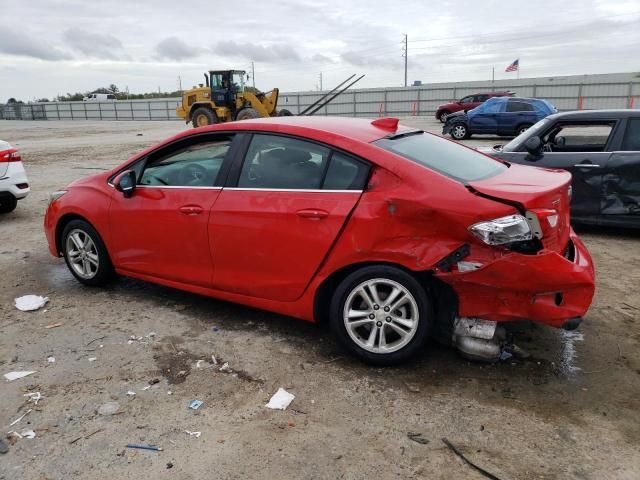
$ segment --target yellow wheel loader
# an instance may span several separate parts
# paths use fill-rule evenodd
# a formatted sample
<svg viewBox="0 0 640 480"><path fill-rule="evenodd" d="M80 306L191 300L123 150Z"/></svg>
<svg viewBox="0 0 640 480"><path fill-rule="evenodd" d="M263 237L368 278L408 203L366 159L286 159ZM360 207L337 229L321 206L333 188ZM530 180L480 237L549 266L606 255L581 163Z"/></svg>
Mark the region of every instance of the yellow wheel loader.
<svg viewBox="0 0 640 480"><path fill-rule="evenodd" d="M194 127L198 127L237 120L278 116L291 116L291 112L285 109L277 110L277 106L279 90L276 88L265 94L245 85L246 72L238 70L215 70L204 74L205 83L184 92L182 96L182 104L176 108L176 115L187 123L191 122ZM319 110L363 77L363 75L338 92L337 90L356 75L353 75L298 114L300 115L311 115Z"/></svg>

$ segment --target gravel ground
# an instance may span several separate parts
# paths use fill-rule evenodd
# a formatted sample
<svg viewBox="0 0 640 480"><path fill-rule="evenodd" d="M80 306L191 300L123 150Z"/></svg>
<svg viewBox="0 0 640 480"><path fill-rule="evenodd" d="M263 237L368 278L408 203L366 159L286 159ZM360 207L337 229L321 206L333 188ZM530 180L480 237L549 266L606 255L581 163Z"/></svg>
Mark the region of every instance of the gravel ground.
<svg viewBox="0 0 640 480"><path fill-rule="evenodd" d="M464 361L453 350L431 345L418 360L401 368L371 369L344 355L325 330L307 323L212 299L124 278L103 289L84 288L72 278L63 261L49 256L41 224L49 193L75 179L115 165L141 149L186 128L181 122L1 122L0 137L21 148L33 193L0 221L0 372L35 370L33 375L5 384L0 391L0 420L5 432L35 430L35 439L10 437L9 453L0 456L0 479L107 479L302 478L306 479L485 478L453 454L440 440L446 436L466 457L502 479L640 479L640 292L640 234L627 231L595 229L580 232L593 256L598 274L596 300L577 334L526 323L512 326L519 343L531 353L531 358L487 366ZM47 308L29 314L13 307L13 298L30 293L49 296ZM280 386L297 396L287 411L270 411L263 407ZM405 122L436 131L441 127L431 119L413 117ZM162 446L163 452L126 449L128 442ZM410 440L408 432L421 433L427 444ZM37 392L44 397L35 405L25 394ZM469 140L468 144L493 144L501 139ZM194 398L205 402L197 411L187 407ZM228 362L231 372L220 371L221 362ZM16 425L9 424L30 410Z"/></svg>

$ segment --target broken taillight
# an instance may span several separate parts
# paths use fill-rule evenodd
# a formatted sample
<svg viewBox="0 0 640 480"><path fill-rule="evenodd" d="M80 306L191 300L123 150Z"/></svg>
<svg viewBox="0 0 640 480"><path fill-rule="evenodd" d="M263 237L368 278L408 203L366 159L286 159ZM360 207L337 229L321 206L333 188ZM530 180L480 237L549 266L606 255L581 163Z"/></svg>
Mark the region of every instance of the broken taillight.
<svg viewBox="0 0 640 480"><path fill-rule="evenodd" d="M18 162L22 161L21 157L16 149L11 149L0 152L0 163L14 162Z"/></svg>
<svg viewBox="0 0 640 480"><path fill-rule="evenodd" d="M527 241L532 239L532 232L530 226L525 217L515 214L479 223L472 225L469 229L473 234L485 243L489 245L503 245L518 242Z"/></svg>

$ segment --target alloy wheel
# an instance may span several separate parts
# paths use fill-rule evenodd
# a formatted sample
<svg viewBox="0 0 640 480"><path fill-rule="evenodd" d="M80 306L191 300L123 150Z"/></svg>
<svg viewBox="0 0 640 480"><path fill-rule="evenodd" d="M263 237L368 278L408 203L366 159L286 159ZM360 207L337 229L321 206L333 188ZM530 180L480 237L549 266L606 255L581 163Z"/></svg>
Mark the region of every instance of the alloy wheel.
<svg viewBox="0 0 640 480"><path fill-rule="evenodd" d="M78 229L74 229L67 235L66 242L66 254L70 264L76 274L80 277L87 280L92 278L97 274L100 262L97 246L92 239L84 230Z"/></svg>
<svg viewBox="0 0 640 480"><path fill-rule="evenodd" d="M367 351L375 353L390 353L400 350L409 343L416 333L419 322L419 310L415 299L408 289L401 284L392 280L383 278L375 278L361 283L351 290L344 305L343 318L347 333L358 346Z"/></svg>
<svg viewBox="0 0 640 480"><path fill-rule="evenodd" d="M461 139L465 137L466 133L466 127L462 125L457 125L453 127L452 131L452 135L457 139Z"/></svg>

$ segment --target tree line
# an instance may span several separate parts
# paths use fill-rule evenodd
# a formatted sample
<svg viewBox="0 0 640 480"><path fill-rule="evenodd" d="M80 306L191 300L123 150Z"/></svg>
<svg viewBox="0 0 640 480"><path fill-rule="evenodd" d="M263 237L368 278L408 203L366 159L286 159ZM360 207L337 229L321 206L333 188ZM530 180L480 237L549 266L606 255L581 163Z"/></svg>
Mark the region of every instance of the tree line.
<svg viewBox="0 0 640 480"><path fill-rule="evenodd" d="M94 90L83 92L69 93L69 92L64 95L58 95L51 100L47 98L42 98L35 100L36 103L40 103L52 101L64 102L69 101L81 101L90 94L96 93L113 94L117 100L140 99L165 98L170 97L180 97L183 92L178 90L169 92L130 93L126 91L122 91L114 84L112 84L107 87L98 88ZM12 96L7 102L8 104L15 103L24 103L23 101L14 99Z"/></svg>

